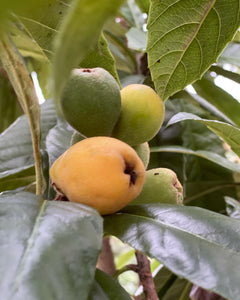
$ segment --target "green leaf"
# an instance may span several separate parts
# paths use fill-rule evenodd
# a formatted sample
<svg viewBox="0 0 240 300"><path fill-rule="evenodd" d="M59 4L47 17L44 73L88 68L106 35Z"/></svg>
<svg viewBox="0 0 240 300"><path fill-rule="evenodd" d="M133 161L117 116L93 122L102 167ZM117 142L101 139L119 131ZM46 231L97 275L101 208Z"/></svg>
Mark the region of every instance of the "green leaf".
<svg viewBox="0 0 240 300"><path fill-rule="evenodd" d="M212 81L207 79L203 77L202 79L194 83L193 86L197 93L206 100L213 105L237 125L240 127L240 103L233 97L222 89L216 86Z"/></svg>
<svg viewBox="0 0 240 300"><path fill-rule="evenodd" d="M151 147L150 150L152 152L169 152L186 154L193 155L204 158L232 171L240 173L240 164L232 162L228 159L214 152L203 150L194 150L179 146L175 145L177 146L159 146Z"/></svg>
<svg viewBox="0 0 240 300"><path fill-rule="evenodd" d="M1 1L0 4L0 25L5 27L3 28L7 30L9 23L5 21L8 20L10 11L14 11L15 13L19 13L23 11L27 10L37 13L35 12L39 12L39 6L41 6L45 4L46 2L49 3L49 1L43 0L37 0L33 2L34 1L28 0L24 0L20 2L17 0L13 0L9 1Z"/></svg>
<svg viewBox="0 0 240 300"><path fill-rule="evenodd" d="M136 58L130 49L127 47L126 42L123 37L120 37L114 33L113 33L109 30L104 30L104 32L109 43L109 47L114 56L116 63L117 69L121 71L126 72L131 74L136 72L137 66Z"/></svg>
<svg viewBox="0 0 240 300"><path fill-rule="evenodd" d="M56 49L53 64L54 95L56 100L58 100L59 96L72 68L76 67L84 58L88 52L96 47L103 26L106 19L113 15L115 15L123 1L124 0L118 0L114 1L108 0L101 1L93 0L73 0L71 6L59 29L59 33L56 37L54 44Z"/></svg>
<svg viewBox="0 0 240 300"><path fill-rule="evenodd" d="M233 39L233 42L235 42L239 43L240 41L240 31L237 31Z"/></svg>
<svg viewBox="0 0 240 300"><path fill-rule="evenodd" d="M173 283L173 284L167 292L163 299L164 300L170 300L174 299L185 300L191 300L190 295L191 290L192 288L192 284L189 282L181 278L177 278L176 282Z"/></svg>
<svg viewBox="0 0 240 300"><path fill-rule="evenodd" d="M136 3L139 7L143 13L148 13L150 4L150 1L148 0L135 0Z"/></svg>
<svg viewBox="0 0 240 300"><path fill-rule="evenodd" d="M240 44L238 43L229 43L225 50L224 51L219 58L218 62L221 63L226 63L234 65L240 67Z"/></svg>
<svg viewBox="0 0 240 300"><path fill-rule="evenodd" d="M240 155L240 129L229 124L222 122L214 120L201 119L201 118L191 113L188 113L182 112L173 116L168 123L167 126L169 126L178 122L188 120L194 120L202 123L206 125L209 129L215 133L225 141L239 157Z"/></svg>
<svg viewBox="0 0 240 300"><path fill-rule="evenodd" d="M165 267L162 267L155 277L154 276L154 281L158 295L159 299L166 300L180 299L183 300L190 300L189 296L192 286L190 282L185 279L181 278L179 278Z"/></svg>
<svg viewBox="0 0 240 300"><path fill-rule="evenodd" d="M73 128L65 121L63 120L58 120L58 121L57 125L52 128L49 132L46 138L46 148L48 153L49 159L49 165L51 166L55 160L67 150L70 146L71 139L74 132Z"/></svg>
<svg viewBox="0 0 240 300"><path fill-rule="evenodd" d="M144 51L146 50L147 40L147 33L137 28L133 27L131 27L129 31L128 31L126 35L128 42L128 47L135 50L140 51Z"/></svg>
<svg viewBox="0 0 240 300"><path fill-rule="evenodd" d="M24 24L19 21L18 26L12 25L9 30L11 35L11 39L18 50L25 59L25 61L28 67L30 72L35 71L37 74L40 86L45 96L45 98L49 98L49 75L50 63L49 59L45 53L45 52L34 39L29 33L30 29L29 28L25 28Z"/></svg>
<svg viewBox="0 0 240 300"><path fill-rule="evenodd" d="M194 155L187 155L176 152L151 152L149 169L159 167L159 166L169 168L175 171L184 189L184 202L192 205L209 209L215 211L224 211L226 207L223 196L227 195L232 197L236 197L236 185L233 178L233 173L228 169L224 168L213 162L202 157ZM198 122L189 121L175 124L167 127L166 126L171 117L180 111L193 112L203 118L210 118L214 117L185 92L179 92L174 98L165 102L166 111L164 124L159 133L150 144L151 147L159 147L178 146L195 151L205 151L204 156L209 152L219 155L224 158L226 150L223 147L223 143L216 134L212 132L204 125Z"/></svg>
<svg viewBox="0 0 240 300"><path fill-rule="evenodd" d="M0 272L5 275L0 284L1 296L5 299L32 299L36 300L49 299L77 299L81 294L81 299L87 299L89 290L94 279L95 267L96 261L101 248L102 238L102 220L98 213L93 209L79 204L67 202L45 201L41 204L38 199L31 193L5 193L0 196L0 207L1 211L0 224L1 229L0 233L1 243L0 247L1 251L0 268Z"/></svg>
<svg viewBox="0 0 240 300"><path fill-rule="evenodd" d="M0 173L0 192L6 191L9 190L13 190L23 186L27 186L29 184L33 183L35 180L35 170L34 165L30 166L26 166L26 168L20 168L22 169L18 172L17 173L17 169L14 169L12 173L14 173L7 176L5 174L7 173Z"/></svg>
<svg viewBox="0 0 240 300"><path fill-rule="evenodd" d="M126 243L150 256L158 260L174 273L204 288L215 292L230 300L235 300L239 296L240 290L239 284L240 276L238 269L240 261L239 243L240 241L240 221L236 219L231 218L203 209L196 207L191 207L158 204L154 205L148 205L127 207L119 213L111 216L104 217L104 229L106 234L114 235ZM226 274L228 274L228 280L226 280Z"/></svg>
<svg viewBox="0 0 240 300"><path fill-rule="evenodd" d="M120 286L118 282L113 279L113 277L98 269L96 269L94 286L92 291L90 293L88 300L130 300L131 298L127 292Z"/></svg>
<svg viewBox="0 0 240 300"><path fill-rule="evenodd" d="M0 66L0 133L3 131L12 123L22 114L16 95L3 69Z"/></svg>
<svg viewBox="0 0 240 300"><path fill-rule="evenodd" d="M35 9L33 9L29 6L30 7L22 7L22 9L17 11L16 19L17 20L13 19L18 27L19 26L22 33L18 32L18 36L14 36L19 42L20 49L24 49L31 52L36 49L45 55L45 57L51 58L53 51L52 46L52 42L57 32L58 27L65 15L69 7L71 0L60 1L50 0L38 0L39 4L35 3ZM24 35L25 32L25 36L29 38L25 46L21 41ZM33 45L35 42L35 48Z"/></svg>
<svg viewBox="0 0 240 300"><path fill-rule="evenodd" d="M125 22L130 26L127 27L136 27L139 29L142 27L145 22L144 16L143 15L139 7L135 2L134 0L127 0L125 4L121 7L120 11L123 17Z"/></svg>
<svg viewBox="0 0 240 300"><path fill-rule="evenodd" d="M110 50L106 39L102 33L99 39L98 44L96 50L93 51L87 54L87 55L80 64L82 68L88 68L101 67L108 71L116 80L120 86L120 84L115 64L115 60Z"/></svg>
<svg viewBox="0 0 240 300"><path fill-rule="evenodd" d="M226 206L226 210L228 215L234 218L240 219L240 205L239 201L236 200L230 197L225 196L227 197L225 197Z"/></svg>
<svg viewBox="0 0 240 300"><path fill-rule="evenodd" d="M136 261L135 254L135 250L131 248L132 249L120 255L116 258L115 259L116 268L119 269L123 268L124 266L128 264Z"/></svg>
<svg viewBox="0 0 240 300"><path fill-rule="evenodd" d="M33 154L31 138L30 134L29 125L25 115L20 117L7 129L0 135L0 178L11 175L34 165L34 161ZM52 101L48 100L41 107L41 147L44 151L45 147L45 140L46 136L51 128L56 125L57 119L55 107Z"/></svg>
<svg viewBox="0 0 240 300"><path fill-rule="evenodd" d="M240 24L240 16L238 12L239 4L239 0L220 0L216 1L212 0L204 0L197 2L191 0L179 1L169 0L165 1L151 0L148 23L148 41L147 50L151 74L158 94L165 100L170 96L201 77L204 72L214 63L227 44L234 36Z"/></svg>
<svg viewBox="0 0 240 300"><path fill-rule="evenodd" d="M240 74L230 71L224 69L217 65L213 65L212 67L211 65L210 71L214 72L218 75L219 75L223 76L240 84Z"/></svg>
<svg viewBox="0 0 240 300"><path fill-rule="evenodd" d="M191 205L198 206L219 212L225 210L224 194L235 198L236 194L236 186L234 182L232 170L231 171L203 158L191 155L183 155L183 168L184 172L183 183L185 194L184 203L191 203ZM181 128L182 145L183 147L197 151L198 150L211 151L225 158L226 152L223 141L216 134L211 131L203 124L199 122L186 121L181 123ZM210 119L215 118L215 116L211 114L207 110L203 108L201 103L187 99L180 99L181 111L192 112L203 118Z"/></svg>
<svg viewBox="0 0 240 300"><path fill-rule="evenodd" d="M61 1L49 0L38 0L39 3L35 3L36 7L34 9L30 6L17 11L11 18L11 22L12 26L8 26L8 30L14 43L20 52L25 58L30 69L37 72L39 82L46 99L47 99L51 96L49 80L50 67L50 58L53 56L52 41L56 34L59 24L64 16L69 5L70 0Z"/></svg>

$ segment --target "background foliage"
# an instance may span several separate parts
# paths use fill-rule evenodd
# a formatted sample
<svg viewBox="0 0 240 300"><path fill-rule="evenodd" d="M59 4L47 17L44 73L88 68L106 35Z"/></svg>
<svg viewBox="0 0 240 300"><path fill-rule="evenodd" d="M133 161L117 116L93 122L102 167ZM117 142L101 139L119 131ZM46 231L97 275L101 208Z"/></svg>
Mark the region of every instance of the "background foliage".
<svg viewBox="0 0 240 300"><path fill-rule="evenodd" d="M240 183L240 99L235 97L216 83L220 79L239 88L240 76L239 0L164 1L132 0L125 1L67 0L63 1L49 0L0 2L0 33L1 43L7 36L11 46L23 62L30 74L35 71L46 101L41 106L40 118L41 138L40 148L45 181L44 200L34 195L36 183L31 133L24 107L20 105L6 72L2 52L0 68L0 185L0 225L1 248L0 271L5 274L0 286L5 299L76 299L80 293L82 299L130 299L129 294L142 294L136 281L131 288L122 275L118 278L122 286L110 276L99 270L95 271L96 260L100 250L103 232L119 239L111 238L118 269L134 260L134 247L150 257L156 288L160 299L189 299L193 284L231 300L239 299L240 227L239 187ZM48 170L53 161L69 147L73 130L57 113L52 99L59 96L71 69L78 66L85 67L103 67L111 73L122 87L132 83L143 83L154 87L165 102L166 114L163 126L157 135L150 143L151 154L149 168L166 167L175 171L184 188L184 206L158 204L126 207L121 213L102 218L94 210L82 205L49 201L55 196L49 184ZM33 119L38 112L29 111Z"/></svg>

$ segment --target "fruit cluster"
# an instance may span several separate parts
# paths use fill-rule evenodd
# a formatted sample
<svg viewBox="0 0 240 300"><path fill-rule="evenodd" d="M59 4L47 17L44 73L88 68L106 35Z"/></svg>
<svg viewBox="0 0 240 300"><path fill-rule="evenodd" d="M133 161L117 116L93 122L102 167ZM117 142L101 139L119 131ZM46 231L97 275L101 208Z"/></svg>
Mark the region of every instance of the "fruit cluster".
<svg viewBox="0 0 240 300"><path fill-rule="evenodd" d="M162 125L165 111L163 102L153 89L143 84L131 84L120 90L116 80L105 70L100 68L92 69L74 69L64 88L59 104L61 112L66 120L75 130L72 140L72 146L54 162L50 170L52 185L59 195L66 198L70 201L77 202L91 206L98 210L102 215L116 212L131 202L137 204L162 202L181 203L182 187L173 171L161 168L145 171L148 165L150 153L148 143L157 133Z"/></svg>

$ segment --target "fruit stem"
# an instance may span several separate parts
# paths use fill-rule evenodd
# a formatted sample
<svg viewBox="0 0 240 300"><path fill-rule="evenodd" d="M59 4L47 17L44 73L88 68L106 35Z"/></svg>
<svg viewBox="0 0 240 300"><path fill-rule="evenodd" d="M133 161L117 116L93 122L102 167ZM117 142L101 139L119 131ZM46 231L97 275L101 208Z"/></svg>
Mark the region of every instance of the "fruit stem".
<svg viewBox="0 0 240 300"><path fill-rule="evenodd" d="M33 83L29 73L25 64L17 50L14 45L10 40L7 34L3 32L0 32L0 59L2 63L3 67L7 73L10 81L13 87L18 99L21 106L24 112L27 116L30 128L35 162L36 184L36 195L42 196L45 187L45 183L42 168L42 159L40 151L40 107Z"/></svg>

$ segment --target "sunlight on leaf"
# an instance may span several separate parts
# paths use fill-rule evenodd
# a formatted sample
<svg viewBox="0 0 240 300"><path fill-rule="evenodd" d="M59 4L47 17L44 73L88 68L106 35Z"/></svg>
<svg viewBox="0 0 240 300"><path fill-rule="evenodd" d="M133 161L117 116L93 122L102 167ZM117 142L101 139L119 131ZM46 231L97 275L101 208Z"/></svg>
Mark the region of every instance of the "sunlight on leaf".
<svg viewBox="0 0 240 300"><path fill-rule="evenodd" d="M177 146L160 146L152 147L150 148L151 152L166 152L179 153L193 155L201 157L213 162L219 165L232 171L240 173L240 164L239 164L232 162L226 158L216 153L210 151L202 150L194 150L179 146L175 145Z"/></svg>
<svg viewBox="0 0 240 300"><path fill-rule="evenodd" d="M224 140L239 157L240 155L240 129L227 123L222 122L215 120L211 120L203 119L191 113L188 113L182 112L173 116L169 121L167 125L168 126L169 126L178 122L188 120L194 120L200 122L204 124L212 131Z"/></svg>

